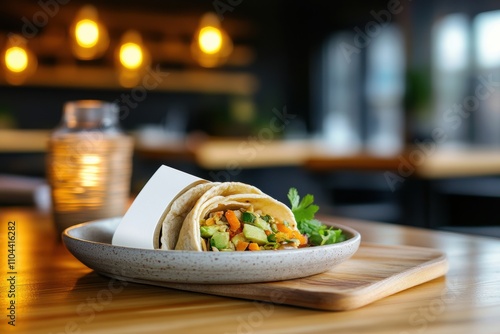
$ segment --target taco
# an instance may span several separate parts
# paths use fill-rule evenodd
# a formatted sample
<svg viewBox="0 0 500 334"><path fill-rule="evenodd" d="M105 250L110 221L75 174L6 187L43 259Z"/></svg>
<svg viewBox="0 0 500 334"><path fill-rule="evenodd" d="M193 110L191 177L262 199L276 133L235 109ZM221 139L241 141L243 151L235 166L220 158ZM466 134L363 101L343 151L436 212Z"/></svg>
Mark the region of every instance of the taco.
<svg viewBox="0 0 500 334"><path fill-rule="evenodd" d="M198 198L195 204L183 221L175 248L177 250L214 251L235 251L285 249L295 249L307 245L307 238L298 231L296 222L292 211L282 203L265 194L257 188L239 182L225 182L211 188Z"/></svg>
<svg viewBox="0 0 500 334"><path fill-rule="evenodd" d="M209 182L196 185L183 193L170 203L165 212L165 216L162 222L160 242L160 249L169 250L174 250L178 238L180 229L187 214L190 212L197 201L204 193L213 187L218 185L220 183L210 182Z"/></svg>

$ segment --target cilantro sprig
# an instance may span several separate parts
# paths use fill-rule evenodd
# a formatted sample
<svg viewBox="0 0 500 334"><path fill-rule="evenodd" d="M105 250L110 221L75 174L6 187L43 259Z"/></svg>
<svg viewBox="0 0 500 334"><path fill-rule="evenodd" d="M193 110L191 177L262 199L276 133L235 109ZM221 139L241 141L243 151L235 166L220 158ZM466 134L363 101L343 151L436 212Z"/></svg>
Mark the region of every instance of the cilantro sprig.
<svg viewBox="0 0 500 334"><path fill-rule="evenodd" d="M331 226L329 227L323 224L318 220L314 218L316 213L319 209L319 206L314 204L314 196L310 194L306 195L301 199L296 188L290 188L287 196L291 204L291 209L297 222L297 227L301 233L307 235L310 244L316 246L338 243L345 240L345 235L343 234L341 229L335 229Z"/></svg>

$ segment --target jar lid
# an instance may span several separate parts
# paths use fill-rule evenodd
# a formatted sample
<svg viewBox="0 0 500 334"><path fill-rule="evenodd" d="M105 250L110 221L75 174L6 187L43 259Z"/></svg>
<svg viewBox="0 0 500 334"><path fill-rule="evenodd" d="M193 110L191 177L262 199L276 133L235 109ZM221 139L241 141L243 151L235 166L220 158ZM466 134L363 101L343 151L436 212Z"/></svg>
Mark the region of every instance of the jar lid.
<svg viewBox="0 0 500 334"><path fill-rule="evenodd" d="M98 128L114 126L118 123L118 106L114 103L97 100L80 100L78 101L74 101L66 102L64 106L64 121L69 128L83 128L87 129L92 128Z"/></svg>

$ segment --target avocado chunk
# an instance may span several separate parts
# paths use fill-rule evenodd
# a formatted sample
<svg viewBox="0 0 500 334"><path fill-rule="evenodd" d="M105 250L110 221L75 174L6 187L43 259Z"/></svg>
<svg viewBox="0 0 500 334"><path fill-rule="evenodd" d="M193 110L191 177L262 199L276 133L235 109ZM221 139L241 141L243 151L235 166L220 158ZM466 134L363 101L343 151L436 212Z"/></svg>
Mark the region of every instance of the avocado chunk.
<svg viewBox="0 0 500 334"><path fill-rule="evenodd" d="M271 227L269 223L260 218L258 218L252 223L257 227L258 227L265 231L266 230L271 230Z"/></svg>
<svg viewBox="0 0 500 334"><path fill-rule="evenodd" d="M243 231L245 238L260 245L264 245L268 242L267 237L267 236L264 231L260 228L249 224L244 224Z"/></svg>
<svg viewBox="0 0 500 334"><path fill-rule="evenodd" d="M220 250L228 248L229 244L229 233L227 232L215 231L217 232L214 232L210 240L211 246L216 248Z"/></svg>
<svg viewBox="0 0 500 334"><path fill-rule="evenodd" d="M209 238L210 237L217 231L218 231L219 227L218 225L213 225L209 226L202 226L200 227L200 231L201 237L205 238Z"/></svg>
<svg viewBox="0 0 500 334"><path fill-rule="evenodd" d="M240 234L237 234L231 238L231 242L236 246L238 245L238 242L242 241L247 242L247 240L244 235L243 233L238 233Z"/></svg>

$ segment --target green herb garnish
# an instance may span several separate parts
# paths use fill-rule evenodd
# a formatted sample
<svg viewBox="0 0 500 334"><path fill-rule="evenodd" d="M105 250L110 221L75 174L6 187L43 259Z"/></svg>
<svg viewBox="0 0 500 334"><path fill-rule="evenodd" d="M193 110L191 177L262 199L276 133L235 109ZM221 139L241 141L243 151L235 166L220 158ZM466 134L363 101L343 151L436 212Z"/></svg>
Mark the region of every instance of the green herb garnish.
<svg viewBox="0 0 500 334"><path fill-rule="evenodd" d="M297 222L297 229L303 234L307 235L310 244L316 246L338 243L345 240L345 235L343 234L341 229L335 229L331 226L326 226L316 219L314 217L316 212L319 210L319 206L314 204L314 195L308 194L301 199L296 188L290 188L287 196L291 204L291 209Z"/></svg>

